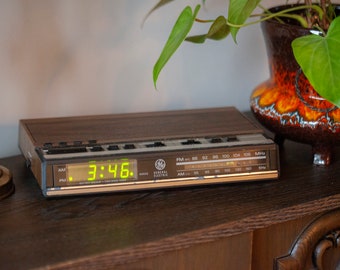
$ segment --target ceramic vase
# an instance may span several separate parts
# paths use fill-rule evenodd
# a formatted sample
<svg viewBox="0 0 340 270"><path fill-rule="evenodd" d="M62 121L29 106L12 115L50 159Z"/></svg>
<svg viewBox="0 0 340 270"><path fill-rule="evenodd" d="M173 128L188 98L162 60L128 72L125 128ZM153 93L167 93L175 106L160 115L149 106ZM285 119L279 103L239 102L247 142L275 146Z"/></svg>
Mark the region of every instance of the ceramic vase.
<svg viewBox="0 0 340 270"><path fill-rule="evenodd" d="M250 103L251 109L255 116L264 126L275 134L275 139L279 144L283 144L284 139L288 139L312 145L313 160L313 164L318 165L330 165L332 158L332 150L340 141L340 109L317 94L304 75L294 57L291 45L292 41L296 38L303 35L310 34L310 30L296 25L278 23L275 19L262 22L261 26L266 46L270 71L270 78L256 87L252 93Z"/></svg>

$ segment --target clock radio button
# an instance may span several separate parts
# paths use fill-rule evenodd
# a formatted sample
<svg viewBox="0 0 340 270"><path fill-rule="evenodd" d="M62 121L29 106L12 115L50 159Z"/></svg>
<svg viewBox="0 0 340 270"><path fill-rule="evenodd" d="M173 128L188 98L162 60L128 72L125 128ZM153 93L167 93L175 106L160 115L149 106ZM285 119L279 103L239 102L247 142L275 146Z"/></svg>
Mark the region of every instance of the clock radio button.
<svg viewBox="0 0 340 270"><path fill-rule="evenodd" d="M228 136L227 139L228 142L233 142L238 141L238 140L237 136Z"/></svg>
<svg viewBox="0 0 340 270"><path fill-rule="evenodd" d="M117 145L109 145L107 149L110 150L119 150L119 146Z"/></svg>
<svg viewBox="0 0 340 270"><path fill-rule="evenodd" d="M182 145L190 145L197 144L201 144L201 142L197 140L193 139L189 139L186 141L182 142Z"/></svg>
<svg viewBox="0 0 340 270"><path fill-rule="evenodd" d="M103 151L104 149L100 146L94 146L90 148L90 151L95 152Z"/></svg>
<svg viewBox="0 0 340 270"><path fill-rule="evenodd" d="M211 139L210 142L213 143L221 143L224 141L222 139L218 137L215 137Z"/></svg>
<svg viewBox="0 0 340 270"><path fill-rule="evenodd" d="M49 148L53 146L53 143L49 142L48 143L44 143L43 147L45 148Z"/></svg>
<svg viewBox="0 0 340 270"><path fill-rule="evenodd" d="M63 148L55 148L49 149L47 150L47 154L67 154L78 153L87 152L87 149L84 147L67 147Z"/></svg>
<svg viewBox="0 0 340 270"><path fill-rule="evenodd" d="M135 149L136 148L134 144L125 144L123 148L126 149Z"/></svg>
<svg viewBox="0 0 340 270"><path fill-rule="evenodd" d="M166 146L163 142L159 141L156 141L156 142L149 144L146 145L146 147L162 147Z"/></svg>

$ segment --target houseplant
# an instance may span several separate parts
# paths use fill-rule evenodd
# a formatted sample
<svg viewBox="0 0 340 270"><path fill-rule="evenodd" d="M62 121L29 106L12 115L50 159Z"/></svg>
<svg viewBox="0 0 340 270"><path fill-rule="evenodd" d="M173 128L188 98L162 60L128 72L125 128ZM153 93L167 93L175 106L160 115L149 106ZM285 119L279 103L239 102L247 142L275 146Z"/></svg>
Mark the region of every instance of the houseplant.
<svg viewBox="0 0 340 270"><path fill-rule="evenodd" d="M242 28L252 24L261 22L263 31L267 28L267 22L278 25L292 25L300 33L290 37L276 36L276 39L284 38L289 45L288 49L294 65L282 73L290 75L285 77L285 84L281 85L275 76L277 72L276 60L271 59L276 53L271 52L274 46L273 39L267 48L272 77L266 82L255 89L251 99L251 108L257 118L268 128L276 133L278 138L287 138L312 144L314 153L314 164L321 165L329 165L331 158L331 148L340 141L340 81L340 17L337 17L338 9L328 0L320 0L316 3L306 0L305 3L289 4L275 8L267 9L261 6L261 0L230 0L227 14L219 16L211 20L199 18L200 3L194 7L186 6L180 14L160 55L154 67L153 76L155 87L157 82L158 76L164 66L184 40L203 44L207 39L220 40L231 36L236 43L238 31ZM287 96L289 88L294 88L294 97L288 96L282 103L294 103L294 110L286 109L279 111L274 100L272 104L268 102L264 108L259 108L258 101L264 93L264 88L279 89L285 92L281 96ZM188 35L194 23L207 23L211 25L208 32L202 35L194 36ZM316 108L316 113L312 113L314 117L309 117L314 108L305 104L308 99L323 101L315 103L323 108ZM153 11L174 0L162 0L150 11ZM273 96L273 91L266 94L266 97ZM312 91L316 94L312 98L308 98ZM301 92L307 89L307 98ZM292 32L286 29L282 32ZM266 40L268 35L264 33Z"/></svg>

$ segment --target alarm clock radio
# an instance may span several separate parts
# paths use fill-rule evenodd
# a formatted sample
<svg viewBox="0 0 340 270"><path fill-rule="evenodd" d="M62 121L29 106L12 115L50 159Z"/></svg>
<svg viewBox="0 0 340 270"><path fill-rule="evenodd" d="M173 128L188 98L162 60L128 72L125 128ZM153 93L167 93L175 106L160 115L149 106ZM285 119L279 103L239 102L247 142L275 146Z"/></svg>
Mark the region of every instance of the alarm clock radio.
<svg viewBox="0 0 340 270"><path fill-rule="evenodd" d="M276 144L264 135L263 131L255 124L233 107L153 112L89 116L34 119L19 120L19 146L45 197L97 193L199 185L207 185L237 182L277 179L279 174L278 150Z"/></svg>

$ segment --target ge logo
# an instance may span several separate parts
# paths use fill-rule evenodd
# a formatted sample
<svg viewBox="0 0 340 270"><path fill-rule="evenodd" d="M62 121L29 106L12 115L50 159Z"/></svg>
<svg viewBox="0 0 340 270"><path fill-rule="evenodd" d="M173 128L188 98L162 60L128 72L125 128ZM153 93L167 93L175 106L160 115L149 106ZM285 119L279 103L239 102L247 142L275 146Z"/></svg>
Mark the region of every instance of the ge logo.
<svg viewBox="0 0 340 270"><path fill-rule="evenodd" d="M165 166L166 168L166 164L165 160L161 159L159 159L155 161L155 168L158 170L164 170Z"/></svg>

